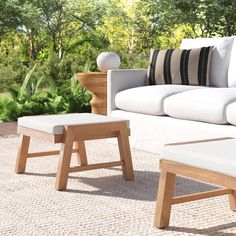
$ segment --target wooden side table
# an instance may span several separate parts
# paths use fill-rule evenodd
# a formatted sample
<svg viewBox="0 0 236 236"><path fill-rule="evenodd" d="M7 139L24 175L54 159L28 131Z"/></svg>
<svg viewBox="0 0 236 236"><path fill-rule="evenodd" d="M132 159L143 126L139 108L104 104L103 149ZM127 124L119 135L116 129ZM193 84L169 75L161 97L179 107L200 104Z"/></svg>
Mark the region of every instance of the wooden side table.
<svg viewBox="0 0 236 236"><path fill-rule="evenodd" d="M77 78L80 82L85 88L93 93L93 97L90 103L92 108L92 113L106 115L107 113L107 73L99 72L86 72L84 73L79 73L77 74Z"/></svg>

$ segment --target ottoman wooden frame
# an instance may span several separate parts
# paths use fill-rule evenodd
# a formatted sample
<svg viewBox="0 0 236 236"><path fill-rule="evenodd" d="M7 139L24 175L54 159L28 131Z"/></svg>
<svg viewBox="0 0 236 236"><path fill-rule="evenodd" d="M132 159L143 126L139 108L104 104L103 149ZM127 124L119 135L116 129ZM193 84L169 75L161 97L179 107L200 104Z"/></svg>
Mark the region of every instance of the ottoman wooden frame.
<svg viewBox="0 0 236 236"><path fill-rule="evenodd" d="M168 226L170 217L171 210L171 206L175 204L179 204L187 202L192 201L213 197L224 195L229 195L229 203L231 211L236 211L236 178L222 174L206 170L201 169L178 163L166 160L164 158L160 162L160 175L158 191L157 198L156 209L154 219L154 225L158 228L164 228ZM191 194L174 197L173 195L175 180L176 175L184 176L224 187L224 189L220 189L214 190ZM212 139L187 142L167 144L166 146L171 145L191 144L195 143L216 141L221 140L232 139L229 137L224 138Z"/></svg>
<svg viewBox="0 0 236 236"><path fill-rule="evenodd" d="M127 121L115 121L113 122L109 122L90 124L64 126L64 133L59 135L49 134L28 128L18 126L18 131L22 136L22 140L17 154L16 173L21 173L25 171L27 159L31 158L54 155L60 155L57 174L56 175L56 181L55 186L56 190L62 190L66 189L69 173L74 172L113 167L118 166L122 166L123 176L125 180L133 180L134 176L128 137L130 133L130 129L127 126ZM114 137L118 139L118 143L120 155L120 161L95 164L88 164L86 153L85 145L84 141L87 140L110 138L114 138ZM56 143L62 143L61 150L49 151L43 152L29 153L29 146L31 137L47 140ZM70 167L72 153L77 153L77 157L79 164L78 166ZM75 145L75 149L73 149L73 142Z"/></svg>

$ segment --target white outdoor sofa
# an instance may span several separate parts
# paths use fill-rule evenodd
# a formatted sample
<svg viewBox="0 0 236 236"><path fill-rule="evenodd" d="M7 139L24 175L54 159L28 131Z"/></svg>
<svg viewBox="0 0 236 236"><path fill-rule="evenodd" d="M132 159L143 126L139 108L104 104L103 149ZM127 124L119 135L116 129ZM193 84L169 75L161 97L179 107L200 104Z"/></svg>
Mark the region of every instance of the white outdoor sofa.
<svg viewBox="0 0 236 236"><path fill-rule="evenodd" d="M131 136L131 146L135 148L154 153L159 153L160 147L167 143L213 138L226 137L236 137L236 37L224 37L226 38L192 39L184 39L181 44L182 49L198 48L204 46L214 46L211 63L210 76L210 83L211 87L189 86L181 85L160 85L144 86L147 73L147 70L123 70L121 69L108 71L108 114L117 117L128 119L130 120Z"/></svg>

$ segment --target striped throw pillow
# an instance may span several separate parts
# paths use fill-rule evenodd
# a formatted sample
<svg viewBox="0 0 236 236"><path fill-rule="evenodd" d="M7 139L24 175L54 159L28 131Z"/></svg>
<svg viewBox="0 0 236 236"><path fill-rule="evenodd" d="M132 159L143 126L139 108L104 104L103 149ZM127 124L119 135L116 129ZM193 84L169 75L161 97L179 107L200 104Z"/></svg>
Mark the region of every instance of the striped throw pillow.
<svg viewBox="0 0 236 236"><path fill-rule="evenodd" d="M211 56L213 47L203 47L201 48L191 49L189 50L179 49L159 50L151 49L150 62L147 74L149 83L149 85L164 84L173 84L192 85L209 86L209 72Z"/></svg>

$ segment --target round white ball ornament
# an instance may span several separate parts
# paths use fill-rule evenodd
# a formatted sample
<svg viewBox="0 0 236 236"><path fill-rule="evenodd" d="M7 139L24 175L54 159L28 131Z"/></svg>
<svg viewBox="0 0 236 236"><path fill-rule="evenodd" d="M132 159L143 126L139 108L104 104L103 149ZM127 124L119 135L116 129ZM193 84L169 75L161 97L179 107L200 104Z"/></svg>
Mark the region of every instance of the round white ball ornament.
<svg viewBox="0 0 236 236"><path fill-rule="evenodd" d="M98 68L102 71L105 72L108 70L113 69L118 69L120 65L120 56L113 52L102 52L102 53L98 55L97 60L96 60Z"/></svg>

